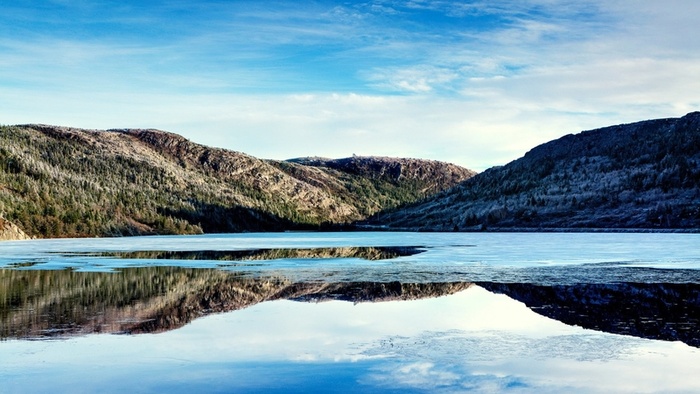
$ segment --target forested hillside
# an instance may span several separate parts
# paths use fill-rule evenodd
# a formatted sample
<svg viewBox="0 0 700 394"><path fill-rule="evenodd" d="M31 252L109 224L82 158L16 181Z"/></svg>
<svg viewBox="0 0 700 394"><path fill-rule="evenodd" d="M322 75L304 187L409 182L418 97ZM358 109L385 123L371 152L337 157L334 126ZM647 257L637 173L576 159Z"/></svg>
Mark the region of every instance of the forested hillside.
<svg viewBox="0 0 700 394"><path fill-rule="evenodd" d="M326 224L340 224L362 219L380 210L411 202L452 186L472 175L471 171L455 166L427 161L428 166L447 169L428 182L408 176L395 179L369 176L327 167L318 167L289 162L262 160L242 153L199 145L175 134L154 130L119 130L99 131L40 125L0 126L0 216L13 223L32 237L71 237L149 234L175 234L248 231L267 231L317 227Z"/></svg>
<svg viewBox="0 0 700 394"><path fill-rule="evenodd" d="M502 167L492 168L464 182L459 186L420 203L398 210L377 215L372 222L394 228L433 230L448 230L573 228L586 229L596 228L667 229L700 229L700 112L694 112L681 118L653 120L586 131L576 135L569 135L534 148L523 157Z"/></svg>

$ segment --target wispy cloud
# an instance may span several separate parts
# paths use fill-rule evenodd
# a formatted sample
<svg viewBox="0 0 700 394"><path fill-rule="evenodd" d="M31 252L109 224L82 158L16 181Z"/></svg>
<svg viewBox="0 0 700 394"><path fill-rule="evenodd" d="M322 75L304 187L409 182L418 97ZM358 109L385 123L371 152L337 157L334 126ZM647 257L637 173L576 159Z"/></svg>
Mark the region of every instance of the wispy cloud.
<svg viewBox="0 0 700 394"><path fill-rule="evenodd" d="M401 67L380 69L370 73L365 77L368 81L378 81L374 86L380 89L384 89L392 91L404 91L412 93L424 93L433 91L437 87L445 87L457 79L459 75L456 71L446 67L438 67L430 65L420 65L406 68Z"/></svg>
<svg viewBox="0 0 700 394"><path fill-rule="evenodd" d="M563 134L600 126L655 117L678 116L700 107L700 45L696 17L700 2L679 0L670 4L649 0L630 2L551 0L516 1L376 0L352 2L135 2L12 2L0 17L0 123L44 122L86 127L160 127L185 134L194 140L274 158L308 155L380 154L449 160L480 170L515 158L534 146Z"/></svg>

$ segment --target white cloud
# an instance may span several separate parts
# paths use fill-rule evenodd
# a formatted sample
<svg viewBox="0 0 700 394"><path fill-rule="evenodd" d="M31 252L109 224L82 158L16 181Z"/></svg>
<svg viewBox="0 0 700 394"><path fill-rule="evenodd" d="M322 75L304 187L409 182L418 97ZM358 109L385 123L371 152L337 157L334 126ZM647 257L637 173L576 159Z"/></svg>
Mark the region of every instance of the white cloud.
<svg viewBox="0 0 700 394"><path fill-rule="evenodd" d="M413 93L424 93L432 91L437 87L444 87L454 81L459 77L458 73L448 68L431 66L432 65L422 65L405 68L392 68L376 70L366 78L371 81L377 81L375 84L377 88L393 91L403 91Z"/></svg>
<svg viewBox="0 0 700 394"><path fill-rule="evenodd" d="M668 105L682 95L693 96L697 83L690 81L684 87L681 80L669 81L663 86L656 86L653 80L646 82L652 85L646 96L624 85L607 95L606 85L614 82L586 76L583 70L552 69L515 78L495 78L471 81L464 94L445 98L431 95L391 96L344 94L260 95L206 94L173 95L148 92L134 94L128 91L105 92L91 91L66 92L59 97L8 90L0 97L0 121L6 124L25 123L48 123L90 128L137 127L155 127L182 134L196 142L237 150L265 158L285 159L293 157L315 155L344 158L353 154L419 157L454 162L479 171L518 158L534 146L565 134L606 125L655 117L680 116L692 109L681 101L673 106ZM571 83L571 72L582 81L580 86ZM604 69L592 73L606 73Z"/></svg>
<svg viewBox="0 0 700 394"><path fill-rule="evenodd" d="M664 5L654 1L627 2L534 0L527 2L510 0L494 2L415 1L411 2L373 1L366 7L343 5L321 8L269 9L259 6L244 11L215 8L221 14L208 24L195 20L175 37L143 42L115 37L87 42L60 36L6 37L0 40L0 121L5 124L39 122L94 128L129 127L155 127L180 133L195 141L242 151L261 157L281 159L303 155L348 156L354 153L428 158L455 162L479 170L513 160L534 146L565 134L608 125L659 117L679 116L700 108L700 42L696 40L698 1L679 1ZM492 17L481 30L457 23L438 29L411 29L421 21L404 19L407 13L423 9L457 18L473 15ZM155 24L154 13L143 18Z"/></svg>

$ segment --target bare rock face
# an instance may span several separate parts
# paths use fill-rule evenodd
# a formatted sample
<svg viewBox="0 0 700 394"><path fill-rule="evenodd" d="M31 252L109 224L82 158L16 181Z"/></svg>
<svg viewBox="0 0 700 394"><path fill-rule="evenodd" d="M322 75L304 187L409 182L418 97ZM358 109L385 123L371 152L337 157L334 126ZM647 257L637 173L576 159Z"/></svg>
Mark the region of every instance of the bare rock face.
<svg viewBox="0 0 700 394"><path fill-rule="evenodd" d="M0 240L6 241L11 240L26 240L31 238L25 233L17 226L13 223L6 220L0 217Z"/></svg>
<svg viewBox="0 0 700 394"><path fill-rule="evenodd" d="M395 183L411 181L420 183L424 191L437 192L448 189L476 175L476 172L453 164L430 160L406 158L397 158L373 156L354 156L349 158L335 159L330 159L315 157L292 159L288 161L309 166L330 168L345 172L362 176L372 179L379 179Z"/></svg>

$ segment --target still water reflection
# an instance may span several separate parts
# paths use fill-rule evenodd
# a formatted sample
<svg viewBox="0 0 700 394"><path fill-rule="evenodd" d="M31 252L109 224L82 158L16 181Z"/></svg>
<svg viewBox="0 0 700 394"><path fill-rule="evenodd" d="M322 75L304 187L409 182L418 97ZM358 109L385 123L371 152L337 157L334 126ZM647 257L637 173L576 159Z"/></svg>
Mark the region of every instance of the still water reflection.
<svg viewBox="0 0 700 394"><path fill-rule="evenodd" d="M0 270L0 338L45 338L94 333L153 333L175 329L208 314L240 310L262 302L284 299L311 302L342 300L356 303L431 298L457 293L471 286L471 282L425 283L375 282L293 282L284 278L253 279L222 270L169 267L140 267L109 273L75 272L71 270ZM583 284L546 286L537 284L478 282L478 286L495 293L500 293L522 302L537 313L566 323L596 330L661 340L678 340L696 347L700 347L700 284L644 283Z"/></svg>
<svg viewBox="0 0 700 394"><path fill-rule="evenodd" d="M492 391L535 392L588 391L599 392L699 391L700 351L679 342L653 341L586 330L543 317L508 297L492 293L479 286L468 286L465 290L444 297L385 303L354 303L342 301L311 303L280 300L261 303L233 313L210 315L179 329L156 335L98 335L74 337L58 341L7 341L2 344L2 380L9 383L9 391L122 391L265 391L325 392L330 391Z"/></svg>
<svg viewBox="0 0 700 394"><path fill-rule="evenodd" d="M406 300L435 297L455 293L469 287L472 283L428 283L404 284L397 282L382 283L356 282L333 283L323 282L308 283L292 282L283 278L250 279L227 271L204 269L190 269L174 267L144 267L128 269L113 273L92 273L67 270L0 270L0 320L2 324L1 338L28 338L35 339L94 333L152 333L176 329L204 315L243 309L262 302L285 299L297 301L315 302L338 300L354 302L374 302L394 300Z"/></svg>
<svg viewBox="0 0 700 394"><path fill-rule="evenodd" d="M134 239L144 244L137 251L122 246L67 248L60 241L43 251L35 242L21 250L11 243L0 263L0 359L0 392L536 392L700 392L700 285L696 252L697 238L663 236L664 245L681 249L654 257L635 253L636 237L612 235L606 243L567 235L564 247L560 235L511 238L537 246L535 253L509 250L509 244L475 236L425 235L421 244L408 237L402 242L389 238L374 241L391 247L373 248L361 234L355 239L347 235L333 246L333 235L323 235L323 241L283 248L243 248L201 249L201 242L170 251L153 248L159 240ZM590 259L575 259L587 245L595 249ZM229 265L244 261L257 262L235 270ZM521 262L508 261L518 254Z"/></svg>

